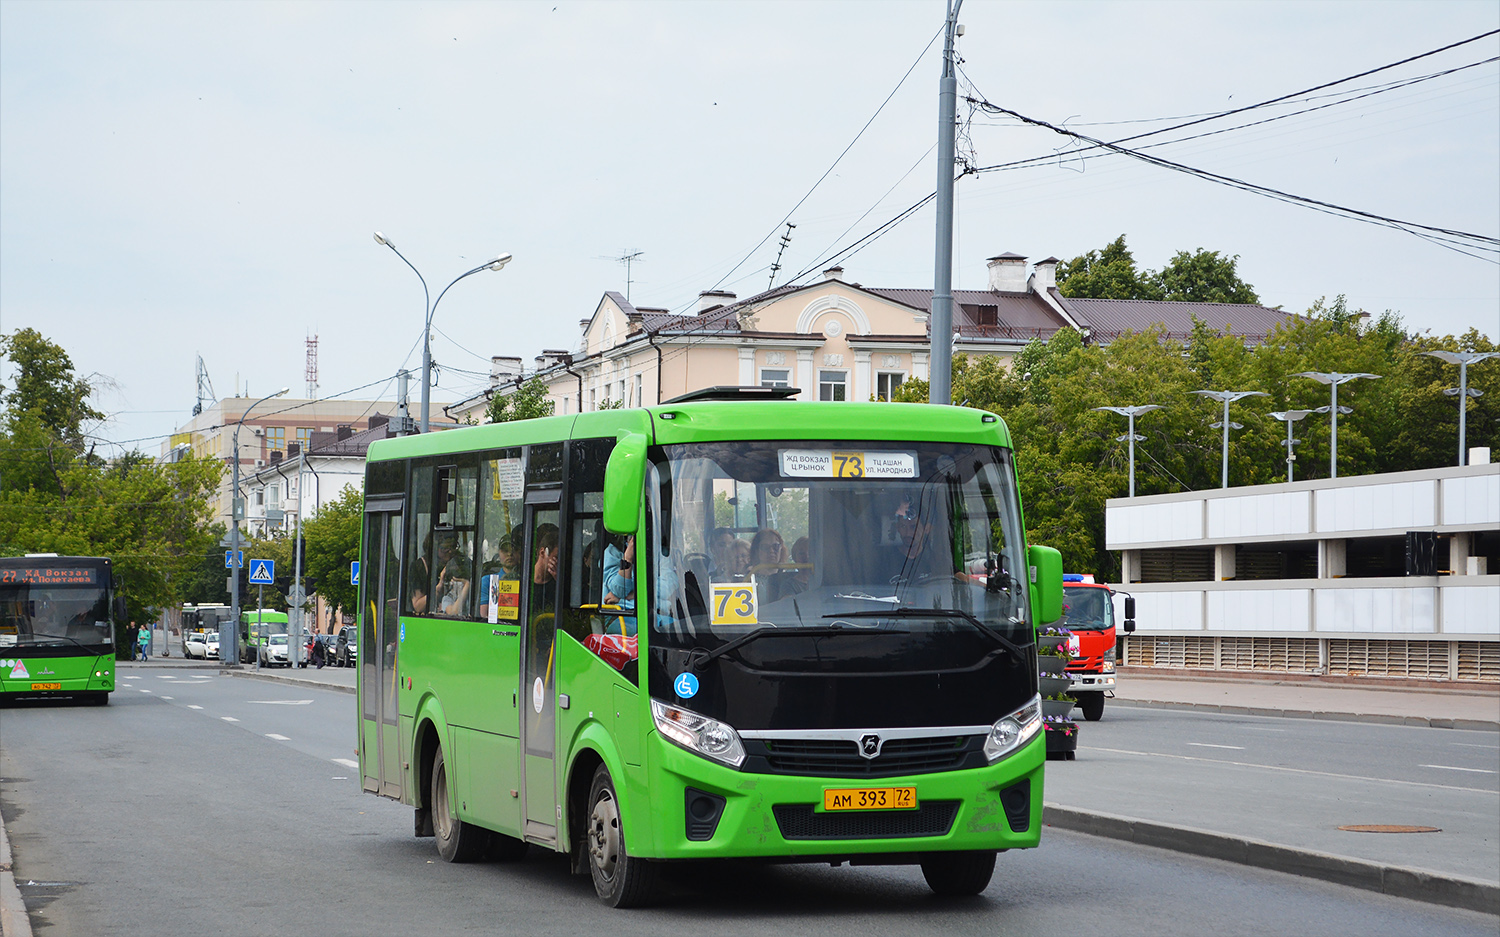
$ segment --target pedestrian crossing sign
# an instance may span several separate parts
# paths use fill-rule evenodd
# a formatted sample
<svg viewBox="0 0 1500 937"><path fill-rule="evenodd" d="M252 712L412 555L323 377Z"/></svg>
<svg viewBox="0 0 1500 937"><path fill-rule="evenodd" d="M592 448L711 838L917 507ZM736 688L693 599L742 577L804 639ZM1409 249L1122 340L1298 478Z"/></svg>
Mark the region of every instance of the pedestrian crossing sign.
<svg viewBox="0 0 1500 937"><path fill-rule="evenodd" d="M250 559L249 583L263 585L274 584L274 572L275 564L273 560L261 559Z"/></svg>

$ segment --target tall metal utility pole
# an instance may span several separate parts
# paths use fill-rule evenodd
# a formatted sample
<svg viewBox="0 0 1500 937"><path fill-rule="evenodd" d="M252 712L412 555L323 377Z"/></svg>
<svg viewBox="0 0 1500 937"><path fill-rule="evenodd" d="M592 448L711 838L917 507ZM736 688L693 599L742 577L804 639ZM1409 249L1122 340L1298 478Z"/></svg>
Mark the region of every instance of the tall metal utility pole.
<svg viewBox="0 0 1500 937"><path fill-rule="evenodd" d="M929 335L931 368L929 387L929 403L947 405L952 403L951 375L952 359L952 272L954 175L956 137L956 97L957 89L954 44L956 36L961 34L957 19L963 0L949 0L946 26L942 76L940 82L938 144L938 172L936 206L936 246L935 275Z"/></svg>
<svg viewBox="0 0 1500 937"><path fill-rule="evenodd" d="M238 637L240 618L240 601L238 560L241 553L240 522L243 517L243 503L240 493L240 460L238 440L240 428L253 409L264 401L287 394L290 388L285 387L280 390L257 400L244 410L236 424L233 436L232 459L231 520L229 541L230 561L227 565L230 571L231 611L232 616L227 637L221 629L219 648L221 662L231 668L239 666L239 652Z"/></svg>
<svg viewBox="0 0 1500 937"><path fill-rule="evenodd" d="M1330 416L1330 478L1337 478L1337 437L1338 417L1340 413L1353 413L1352 408L1338 405L1338 386L1349 381L1357 379L1380 379L1381 375L1363 372L1353 373L1327 372L1310 372L1300 372L1297 376L1308 378L1330 386L1331 392L1331 403L1328 409Z"/></svg>
<svg viewBox="0 0 1500 937"><path fill-rule="evenodd" d="M1447 363L1460 365L1460 386L1456 388L1447 388L1443 392L1446 396L1459 396L1458 466L1467 465L1466 438L1466 418L1467 402L1470 397L1476 398L1484 394L1480 389L1469 389L1467 385L1467 366L1500 354L1496 352L1468 352L1428 351L1421 354L1434 357Z"/></svg>
<svg viewBox="0 0 1500 937"><path fill-rule="evenodd" d="M1266 393L1255 391L1225 391L1197 390L1191 392L1223 402L1223 421L1210 424L1214 428L1222 428L1222 457L1221 488L1228 488L1228 446L1230 429L1243 428L1242 424L1232 422L1229 417L1229 407L1231 403L1250 396L1270 396Z"/></svg>
<svg viewBox="0 0 1500 937"><path fill-rule="evenodd" d="M1091 408L1097 411L1106 411L1126 416L1128 420L1128 427L1127 434L1117 437L1115 441L1129 441L1129 497L1133 498L1135 494L1135 442L1142 440L1147 437L1135 433L1134 429L1135 417L1162 407L1158 405L1139 405L1141 406L1117 407L1108 406Z"/></svg>

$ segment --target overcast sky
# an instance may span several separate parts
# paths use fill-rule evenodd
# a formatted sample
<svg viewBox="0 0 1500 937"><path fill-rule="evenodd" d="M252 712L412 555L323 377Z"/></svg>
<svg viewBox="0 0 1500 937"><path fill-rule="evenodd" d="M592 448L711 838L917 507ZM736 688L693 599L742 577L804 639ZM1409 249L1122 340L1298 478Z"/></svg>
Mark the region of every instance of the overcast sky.
<svg viewBox="0 0 1500 937"><path fill-rule="evenodd" d="M700 291L718 287L746 296L766 288L784 217L797 224L778 283L821 262L934 190L942 1L818 3L46 3L0 2L0 332L32 326L66 348L80 372L108 382L94 402L112 416L94 435L154 452L195 403L195 356L202 354L218 396L304 390L305 337L318 335L320 394L392 398L395 371L419 367L423 296L415 275L370 234L381 229L424 274L432 290L504 250L515 262L457 284L436 311L433 352L441 370L434 400L457 400L485 386L490 355L533 357L543 348L573 348L604 290L626 290L622 252L640 250L629 291L635 304L691 310ZM1048 164L964 178L957 187L956 288L985 288L985 258L1004 252L1068 259L1125 234L1139 264L1157 269L1178 250L1232 253L1264 303L1298 311L1342 292L1356 308L1399 311L1411 330L1500 335L1500 267L1402 232L1323 214L1117 157L1081 160L1052 132L981 114L968 125L966 150L979 167L1056 153ZM1004 3L967 0L962 16L963 93L1106 140L1308 89L1500 28L1500 3L1482 2ZM1149 151L1201 169L1379 215L1492 237L1500 232L1500 68L1492 62L1348 103ZM930 205L844 262L847 278L870 286L932 288L935 219ZM1494 36L1305 98L1131 145L1232 127L1497 56ZM889 102L809 198L796 207L889 97Z"/></svg>

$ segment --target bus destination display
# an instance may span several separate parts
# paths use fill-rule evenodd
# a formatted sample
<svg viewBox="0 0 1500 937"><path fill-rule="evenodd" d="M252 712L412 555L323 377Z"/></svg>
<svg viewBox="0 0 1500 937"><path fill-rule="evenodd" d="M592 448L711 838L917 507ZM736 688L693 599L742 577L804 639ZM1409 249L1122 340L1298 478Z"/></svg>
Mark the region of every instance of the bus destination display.
<svg viewBox="0 0 1500 937"><path fill-rule="evenodd" d="M76 568L70 567L39 566L24 568L7 568L0 571L0 584L18 584L56 586L88 586L100 584L99 570L89 567Z"/></svg>

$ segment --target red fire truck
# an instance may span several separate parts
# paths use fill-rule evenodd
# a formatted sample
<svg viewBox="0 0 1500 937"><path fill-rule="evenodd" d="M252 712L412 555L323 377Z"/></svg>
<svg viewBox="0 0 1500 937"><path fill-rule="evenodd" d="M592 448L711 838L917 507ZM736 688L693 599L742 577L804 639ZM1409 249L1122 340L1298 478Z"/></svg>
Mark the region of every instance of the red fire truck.
<svg viewBox="0 0 1500 937"><path fill-rule="evenodd" d="M1070 649L1074 657L1065 669L1073 684L1069 692L1078 700L1078 709L1089 722L1102 718L1106 693L1112 695L1116 684L1116 632L1112 597L1116 594L1108 584L1096 583L1092 574L1064 574L1064 618L1060 625L1073 633ZM1123 632L1134 632L1134 598L1126 594Z"/></svg>

